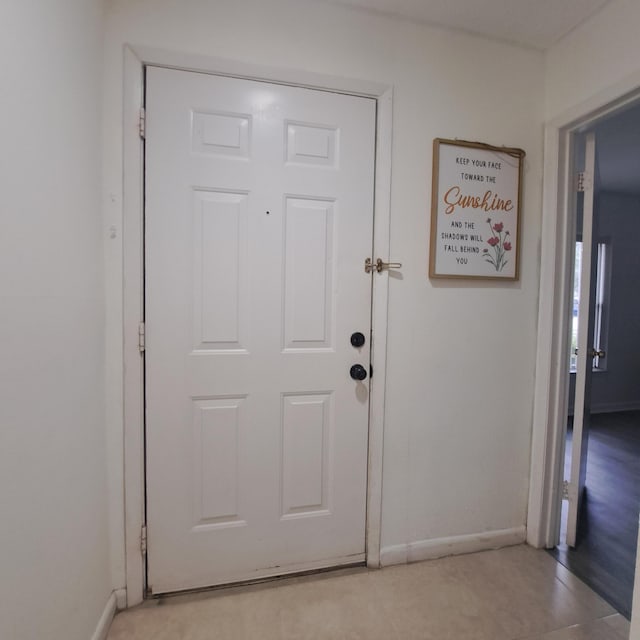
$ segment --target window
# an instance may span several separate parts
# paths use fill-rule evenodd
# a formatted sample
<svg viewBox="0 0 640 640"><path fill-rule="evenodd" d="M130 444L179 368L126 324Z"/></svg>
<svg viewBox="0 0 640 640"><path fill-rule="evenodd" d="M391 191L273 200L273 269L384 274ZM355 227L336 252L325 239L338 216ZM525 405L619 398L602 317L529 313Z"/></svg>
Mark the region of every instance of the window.
<svg viewBox="0 0 640 640"><path fill-rule="evenodd" d="M594 350L598 353L606 353L607 331L607 316L609 301L610 247L607 242L598 242L597 247L596 280L594 292L595 298L594 332L593 343ZM577 361L578 315L580 300L580 292L582 261L582 249L583 243L577 240L575 250L574 279L573 296L571 346L570 357L570 372L575 373ZM593 359L593 371L605 370L605 356L596 355Z"/></svg>

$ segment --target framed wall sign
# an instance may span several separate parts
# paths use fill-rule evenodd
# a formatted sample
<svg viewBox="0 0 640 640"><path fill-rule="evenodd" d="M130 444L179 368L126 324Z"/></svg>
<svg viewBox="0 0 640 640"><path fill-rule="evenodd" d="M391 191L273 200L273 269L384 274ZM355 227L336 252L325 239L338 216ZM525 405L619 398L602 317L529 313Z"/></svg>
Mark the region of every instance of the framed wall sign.
<svg viewBox="0 0 640 640"><path fill-rule="evenodd" d="M522 169L525 152L520 149L493 146L475 142L435 139L434 144L429 274L430 278L460 278L517 280L519 276L519 245Z"/></svg>

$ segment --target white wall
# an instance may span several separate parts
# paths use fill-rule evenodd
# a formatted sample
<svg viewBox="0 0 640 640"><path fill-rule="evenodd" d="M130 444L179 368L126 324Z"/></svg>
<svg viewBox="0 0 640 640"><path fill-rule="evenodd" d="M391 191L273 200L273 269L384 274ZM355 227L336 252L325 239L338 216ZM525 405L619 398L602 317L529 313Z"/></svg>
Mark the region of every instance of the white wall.
<svg viewBox="0 0 640 640"><path fill-rule="evenodd" d="M384 83L394 86L394 126L391 243L391 257L403 262L402 279L391 279L389 322L388 386L384 458L383 547L402 549L406 543L524 527L527 503L535 345L541 183L543 58L539 53L466 35L389 19L324 3L287 0L240 0L212 2L205 0L112 0L108 14L106 57L105 185L108 193L121 194L121 98L123 44L144 45L286 68L290 67ZM432 139L439 136L518 146L527 150L520 282L512 284L431 283L427 276L428 241ZM122 433L119 386L121 241L108 242L111 361L109 365L111 434ZM107 224L122 227L120 202L107 206Z"/></svg>
<svg viewBox="0 0 640 640"><path fill-rule="evenodd" d="M100 188L101 46L103 21L101 0L6 0L0 3L0 142L0 186L2 230L0 234L0 541L0 637L7 640L89 640L112 590L108 548L104 395L104 302Z"/></svg>

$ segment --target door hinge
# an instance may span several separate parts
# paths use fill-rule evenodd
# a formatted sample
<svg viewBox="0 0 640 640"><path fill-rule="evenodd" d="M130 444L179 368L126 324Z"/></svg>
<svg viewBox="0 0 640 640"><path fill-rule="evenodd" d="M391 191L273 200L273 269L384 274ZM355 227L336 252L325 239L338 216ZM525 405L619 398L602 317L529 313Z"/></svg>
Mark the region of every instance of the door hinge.
<svg viewBox="0 0 640 640"><path fill-rule="evenodd" d="M146 111L144 107L141 107L139 113L139 134L142 139L146 139Z"/></svg>
<svg viewBox="0 0 640 640"><path fill-rule="evenodd" d="M579 193L583 193L587 189L593 188L593 176L588 172L585 171L576 173L576 191Z"/></svg>
<svg viewBox="0 0 640 640"><path fill-rule="evenodd" d="M140 354L145 353L146 345L145 322L140 322L138 329L138 346Z"/></svg>
<svg viewBox="0 0 640 640"><path fill-rule="evenodd" d="M142 555L146 555L147 551L147 529L146 525L143 525L141 529L140 547Z"/></svg>
<svg viewBox="0 0 640 640"><path fill-rule="evenodd" d="M569 498L569 482L566 480L564 480L562 486L562 499L564 500L568 500Z"/></svg>

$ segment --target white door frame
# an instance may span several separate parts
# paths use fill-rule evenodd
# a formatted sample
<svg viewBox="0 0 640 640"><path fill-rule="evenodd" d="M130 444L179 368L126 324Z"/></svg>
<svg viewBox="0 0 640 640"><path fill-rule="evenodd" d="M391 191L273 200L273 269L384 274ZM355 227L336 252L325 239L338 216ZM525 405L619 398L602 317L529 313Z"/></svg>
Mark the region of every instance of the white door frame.
<svg viewBox="0 0 640 640"><path fill-rule="evenodd" d="M573 269L573 244L575 240L575 221L573 213L572 136L581 130L593 126L604 116L640 100L640 73L606 90L547 123L545 129L544 173L540 284L531 468L527 528L527 542L533 546L551 548L559 543L566 426L568 406L568 372L569 360L568 343L572 297L570 289Z"/></svg>
<svg viewBox="0 0 640 640"><path fill-rule="evenodd" d="M137 604L144 599L145 567L141 547L141 533L144 520L144 399L142 358L139 351L138 328L143 318L143 144L139 134L140 114L144 93L144 68L150 65L181 69L324 90L373 98L377 100L374 200L374 245L372 258L390 259L390 224L392 113L392 87L366 81L323 75L301 70L272 68L223 59L198 56L142 47L127 46L124 51L123 150L123 302L124 446L125 557L127 607ZM382 487L382 461L386 382L387 319L389 275L386 271L373 275L372 318L372 363L375 373L370 385L366 542L367 567L380 567Z"/></svg>

